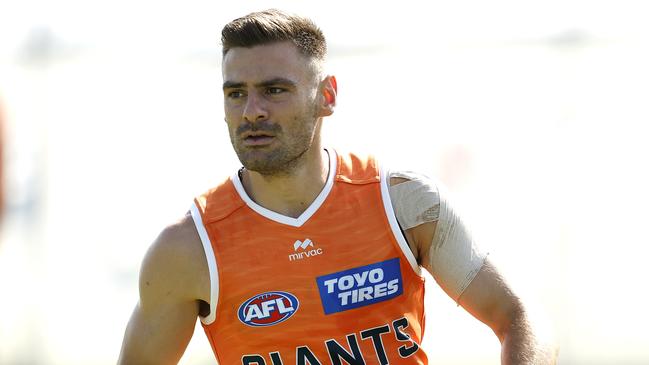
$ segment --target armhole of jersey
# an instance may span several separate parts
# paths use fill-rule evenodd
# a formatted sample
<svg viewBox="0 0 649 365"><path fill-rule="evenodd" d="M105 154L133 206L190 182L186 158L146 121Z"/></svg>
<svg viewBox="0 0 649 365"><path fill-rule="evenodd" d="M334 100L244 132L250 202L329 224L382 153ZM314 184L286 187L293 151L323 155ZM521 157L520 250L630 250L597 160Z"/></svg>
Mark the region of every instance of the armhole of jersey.
<svg viewBox="0 0 649 365"><path fill-rule="evenodd" d="M403 234L399 225L394 211L389 192L389 171L381 165L380 168L380 178L381 192L384 209L386 214L393 234L401 250L405 256L414 272L419 276L423 276L420 268Z"/></svg>
<svg viewBox="0 0 649 365"><path fill-rule="evenodd" d="M206 256L209 270L210 280L210 313L205 317L199 316L202 323L208 325L214 322L216 315L216 308L219 291L219 281L216 260L210 239L203 223L201 214L195 202L193 203L190 209L191 214L203 246L204 252Z"/></svg>

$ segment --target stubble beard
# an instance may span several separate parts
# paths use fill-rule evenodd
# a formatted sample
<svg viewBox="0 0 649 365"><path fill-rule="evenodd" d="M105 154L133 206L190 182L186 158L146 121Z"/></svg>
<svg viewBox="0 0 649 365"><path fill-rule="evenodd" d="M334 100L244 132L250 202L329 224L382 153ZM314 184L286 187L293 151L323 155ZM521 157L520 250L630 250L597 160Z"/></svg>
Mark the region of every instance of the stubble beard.
<svg viewBox="0 0 649 365"><path fill-rule="evenodd" d="M289 175L303 164L305 153L311 149L315 135L315 126L317 119L314 111L311 115L305 113L295 117L295 122L300 128L291 135L286 135L280 125L269 122L262 122L240 127L234 134L230 134L232 144L239 159L245 169L256 172L266 177L276 177ZM265 147L243 146L238 136L243 130L259 130L272 131L275 136L275 146Z"/></svg>

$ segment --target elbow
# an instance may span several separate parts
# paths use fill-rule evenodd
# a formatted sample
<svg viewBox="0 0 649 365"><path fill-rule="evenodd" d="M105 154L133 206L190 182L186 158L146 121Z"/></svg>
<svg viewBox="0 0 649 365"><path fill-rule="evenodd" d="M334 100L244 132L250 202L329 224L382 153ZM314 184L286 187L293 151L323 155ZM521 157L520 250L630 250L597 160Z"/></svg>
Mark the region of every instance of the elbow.
<svg viewBox="0 0 649 365"><path fill-rule="evenodd" d="M506 319L500 326L493 328L496 335L499 339L503 350L503 354L509 354L508 357L517 352L519 359L526 359L521 363L545 365L556 364L559 351L559 347L551 330L547 320L543 320L538 316L532 316L528 310L520 303L512 308ZM515 361L505 363L520 363Z"/></svg>

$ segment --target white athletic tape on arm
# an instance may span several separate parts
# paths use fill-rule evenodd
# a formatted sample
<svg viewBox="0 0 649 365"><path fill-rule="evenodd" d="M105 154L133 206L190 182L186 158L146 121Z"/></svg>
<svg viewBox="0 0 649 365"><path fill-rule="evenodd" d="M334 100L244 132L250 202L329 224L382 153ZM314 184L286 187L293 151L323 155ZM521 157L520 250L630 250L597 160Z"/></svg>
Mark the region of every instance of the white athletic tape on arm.
<svg viewBox="0 0 649 365"><path fill-rule="evenodd" d="M455 301L459 301L462 294L475 277L483 265L487 254L480 251L473 239L469 230L460 217L446 198L447 194L440 192L440 214L432 244L431 264L432 274L440 284Z"/></svg>
<svg viewBox="0 0 649 365"><path fill-rule="evenodd" d="M420 180L410 180L390 187L390 194L394 207L395 213L402 229L405 230L412 228L427 222L437 221L439 217L439 195L436 186L424 183Z"/></svg>
<svg viewBox="0 0 649 365"><path fill-rule="evenodd" d="M435 234L431 243L430 263L431 273L440 286L457 302L464 291L475 277L484 263L487 255L479 250L472 238L470 232L448 200L448 196L440 184L425 176L410 172L393 172L390 177L398 177L410 180L405 182L391 186L390 193L397 218L402 229L406 230L424 223L437 221Z"/></svg>

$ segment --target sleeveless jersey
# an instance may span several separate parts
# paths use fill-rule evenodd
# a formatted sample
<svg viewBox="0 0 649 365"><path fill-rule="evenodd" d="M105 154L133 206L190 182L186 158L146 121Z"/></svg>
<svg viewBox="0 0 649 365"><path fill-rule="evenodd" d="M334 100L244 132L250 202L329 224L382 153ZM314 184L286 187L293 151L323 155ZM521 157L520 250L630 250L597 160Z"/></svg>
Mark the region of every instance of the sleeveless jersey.
<svg viewBox="0 0 649 365"><path fill-rule="evenodd" d="M324 189L308 209L298 218L287 217L261 207L249 198L236 174L220 185L195 199L192 213L208 259L211 281L210 315L201 319L203 327L219 364L289 365L362 364L427 364L427 358L420 346L424 325L424 281L419 268L400 230L389 199L387 173L381 172L374 158L362 158L352 154L339 155L330 149L330 172Z"/></svg>

